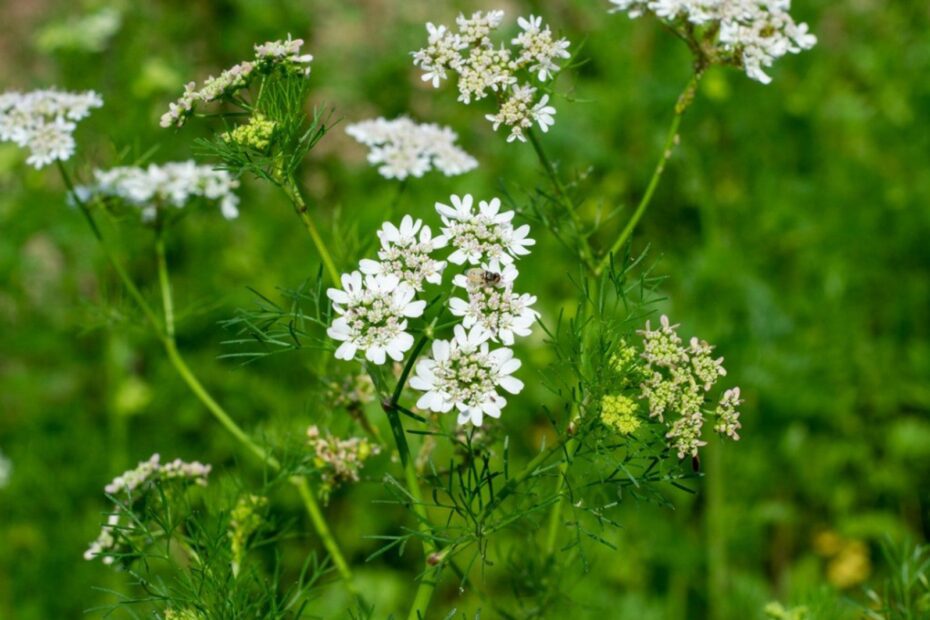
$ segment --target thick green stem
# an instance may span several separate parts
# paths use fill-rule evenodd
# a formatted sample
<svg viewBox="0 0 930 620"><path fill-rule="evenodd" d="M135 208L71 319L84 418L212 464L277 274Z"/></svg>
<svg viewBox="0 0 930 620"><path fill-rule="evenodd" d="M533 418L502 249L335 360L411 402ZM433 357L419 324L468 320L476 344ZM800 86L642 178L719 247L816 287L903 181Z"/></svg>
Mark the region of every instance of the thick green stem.
<svg viewBox="0 0 930 620"><path fill-rule="evenodd" d="M692 103L698 83L702 75L702 71L698 70L692 77L677 100L672 121L668 129L663 147L648 185L636 209L621 232L611 246L607 254L603 256L594 273L598 275L603 272L628 240L651 202L667 164L678 141L678 130L684 113Z"/></svg>
<svg viewBox="0 0 930 620"><path fill-rule="evenodd" d="M579 254L585 267L593 273L595 268L595 260L589 243L583 232L583 225L570 196L544 149L534 129L528 129L527 134L541 165L554 186L560 202L568 215L574 227Z"/></svg>
<svg viewBox="0 0 930 620"><path fill-rule="evenodd" d="M294 179L287 179L282 186L292 205L308 231L315 246L320 255L329 276L334 285L338 285L340 281L340 273L313 219L297 184Z"/></svg>

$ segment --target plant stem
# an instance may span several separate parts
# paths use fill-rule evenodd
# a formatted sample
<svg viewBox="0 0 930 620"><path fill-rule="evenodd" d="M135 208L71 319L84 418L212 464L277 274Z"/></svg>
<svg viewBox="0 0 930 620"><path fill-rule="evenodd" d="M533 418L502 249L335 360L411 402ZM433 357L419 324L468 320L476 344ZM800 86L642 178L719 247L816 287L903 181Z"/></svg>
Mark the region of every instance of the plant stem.
<svg viewBox="0 0 930 620"><path fill-rule="evenodd" d="M338 285L340 281L340 273L311 215L297 183L293 178L289 178L281 185L308 231L315 246L320 255L326 270L333 284Z"/></svg>
<svg viewBox="0 0 930 620"><path fill-rule="evenodd" d="M531 128L527 132L529 139L544 170L549 177L560 199L560 203L566 211L574 227L578 244L578 249L583 263L587 269L593 273L595 269L595 261L588 241L583 234L583 226L572 199L547 155L535 131Z"/></svg>
<svg viewBox="0 0 930 620"><path fill-rule="evenodd" d="M156 248L160 287L165 315L165 334L163 341L169 359L179 375L198 398L221 424L240 442L269 467L277 472L282 468L279 460L261 447L238 425L201 384L181 356L176 346L173 307L173 298L166 258L163 230L159 228L156 239ZM308 480L301 476L292 476L289 480L297 489L314 527L348 588L354 595L356 591L351 570L331 532Z"/></svg>
<svg viewBox="0 0 930 620"><path fill-rule="evenodd" d="M678 130L684 113L692 103L696 89L703 72L699 69L693 75L678 98L676 103L672 120L667 132L665 141L651 178L643 195L636 209L619 235L611 246L607 254L603 255L594 272L596 276L601 274L611 262L613 256L617 254L629 239L650 203L668 162L678 141Z"/></svg>
<svg viewBox="0 0 930 620"><path fill-rule="evenodd" d="M408 620L417 620L424 618L442 571L442 563L436 563L434 555L438 549L431 536L429 517L419 484L414 459L411 453L397 407L408 378L417 359L431 337L431 332L436 319L422 334L409 355L390 399L383 407L389 419L395 441L404 469L405 484L412 499L412 508L417 517L426 568L419 584L408 615Z"/></svg>
<svg viewBox="0 0 930 620"><path fill-rule="evenodd" d="M67 171L60 160L56 160L56 164L67 190L73 201L81 212L103 250L105 255L119 277L124 286L141 310L160 338L163 331L162 325L154 311L139 290L104 238L87 205L79 196Z"/></svg>

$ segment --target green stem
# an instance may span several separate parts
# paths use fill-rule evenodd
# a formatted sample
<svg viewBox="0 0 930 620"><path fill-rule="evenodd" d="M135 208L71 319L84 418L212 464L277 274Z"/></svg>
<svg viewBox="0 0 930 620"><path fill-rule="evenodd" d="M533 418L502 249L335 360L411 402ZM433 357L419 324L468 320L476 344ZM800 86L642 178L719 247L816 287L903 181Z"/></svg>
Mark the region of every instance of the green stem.
<svg viewBox="0 0 930 620"><path fill-rule="evenodd" d="M417 620L424 618L442 571L442 562L436 563L437 546L432 538L428 512L421 491L415 465L415 461L411 453L397 407L408 378L419 355L430 339L432 329L436 319L422 334L409 355L390 399L384 406L404 469L405 484L412 499L412 508L417 517L425 561L425 570L418 587L408 615L408 620Z"/></svg>
<svg viewBox="0 0 930 620"><path fill-rule="evenodd" d="M103 250L105 255L124 286L141 310L157 334L161 337L163 330L161 323L156 314L133 281L104 238L87 205L79 196L67 171L60 161L56 161L58 169L69 194L75 204L81 212Z"/></svg>
<svg viewBox="0 0 930 620"><path fill-rule="evenodd" d="M558 473L558 477L556 482L555 493L558 497L552 508L550 513L545 542L545 547L546 557L551 557L555 554L561 524L562 502L562 493L569 465L569 461L566 459L559 464ZM566 444L566 451L571 454L574 444L574 440L569 440Z"/></svg>
<svg viewBox="0 0 930 620"><path fill-rule="evenodd" d="M569 194L544 149L534 129L528 129L527 134L537 156L544 170L550 179L559 197L559 201L567 213L574 227L578 244L578 249L583 263L587 269L593 273L595 269L595 261L589 244L583 233L583 226L574 204Z"/></svg>
<svg viewBox="0 0 930 620"><path fill-rule="evenodd" d="M329 276L334 285L339 285L340 279L340 273L310 213L305 201L296 182L293 178L289 178L281 185L308 231L315 246L320 255Z"/></svg>
<svg viewBox="0 0 930 620"><path fill-rule="evenodd" d="M684 113L692 103L698 83L702 75L702 71L698 70L692 77L677 100L672 121L668 129L663 147L648 185L636 209L619 235L611 246L607 254L603 256L594 271L595 275L601 274L628 240L651 202L653 196L669 160L677 143L678 130Z"/></svg>
<svg viewBox="0 0 930 620"><path fill-rule="evenodd" d="M166 334L163 341L168 357L176 371L192 391L224 428L271 469L281 471L281 465L277 458L270 454L253 440L231 417L203 386L181 356L176 346L173 307L173 298L166 258L163 231L159 229L156 240L156 248L160 287L165 314ZM352 572L329 528L315 495L307 479L300 476L292 476L289 480L298 490L312 523L350 592L356 593Z"/></svg>

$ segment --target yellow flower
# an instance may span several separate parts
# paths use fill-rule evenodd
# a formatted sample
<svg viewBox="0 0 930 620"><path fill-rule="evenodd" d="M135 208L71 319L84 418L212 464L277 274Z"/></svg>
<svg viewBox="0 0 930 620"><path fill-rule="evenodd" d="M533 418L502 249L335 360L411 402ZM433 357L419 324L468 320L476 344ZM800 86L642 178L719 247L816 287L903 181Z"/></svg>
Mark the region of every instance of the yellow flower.
<svg viewBox="0 0 930 620"><path fill-rule="evenodd" d="M641 421L636 415L637 406L635 401L630 397L622 395L604 395L601 404L601 419L604 424L624 435L628 435L636 431L641 426Z"/></svg>
<svg viewBox="0 0 930 620"><path fill-rule="evenodd" d="M223 135L224 140L261 151L267 150L270 145L276 126L274 122L267 119L261 113L257 113L252 116L247 124L241 125Z"/></svg>

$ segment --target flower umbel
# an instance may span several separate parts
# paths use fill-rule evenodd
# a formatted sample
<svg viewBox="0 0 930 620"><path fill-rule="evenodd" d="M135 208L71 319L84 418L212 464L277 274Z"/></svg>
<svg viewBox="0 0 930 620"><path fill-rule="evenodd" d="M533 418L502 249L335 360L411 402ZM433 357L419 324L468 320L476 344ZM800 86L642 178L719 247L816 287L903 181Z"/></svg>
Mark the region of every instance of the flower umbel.
<svg viewBox="0 0 930 620"><path fill-rule="evenodd" d="M0 142L9 141L29 151L27 163L38 169L56 161L66 161L74 154L76 143L73 137L77 122L87 117L92 109L101 107L103 102L99 94L93 91L77 93L50 89L22 93L13 91L0 94Z"/></svg>
<svg viewBox="0 0 930 620"><path fill-rule="evenodd" d="M495 261L478 268L469 269L466 273L455 276L453 284L464 289L467 293L467 300L456 298L450 299L450 309L453 315L463 317L463 326L468 329L475 326L487 333L491 339L500 341L506 345L514 345L514 336L528 336L534 323L539 315L531 306L537 301L535 296L528 294L518 294L513 291L514 282L518 274L516 268L510 263L503 268Z"/></svg>
<svg viewBox="0 0 930 620"><path fill-rule="evenodd" d="M528 238L529 226L524 224L515 230L511 222L514 216L514 211L500 212L501 201L495 197L490 202L480 201L477 212L474 209L474 201L471 195L460 196L453 195L450 199L452 206L436 202L436 209L440 216L444 225L442 232L455 249L449 257L450 262L460 265L466 262L472 265L478 265L484 262L496 261L502 264L511 264L515 258L529 253L527 247L536 244L533 239Z"/></svg>
<svg viewBox="0 0 930 620"><path fill-rule="evenodd" d="M363 276L358 270L348 274L343 274L341 279L342 289L330 288L327 293L338 316L326 332L331 338L343 342L336 350L337 359L352 360L359 349L363 350L367 360L379 365L385 363L387 356L396 361L403 360L404 353L413 346L414 339L407 331L407 319L421 316L425 308L426 301L414 301L415 289L392 274Z"/></svg>
<svg viewBox="0 0 930 620"><path fill-rule="evenodd" d="M367 459L380 453L380 447L364 438L354 437L347 439L341 439L322 431L315 424L307 429L308 443L314 452L314 465L320 473L323 483L319 490L324 499L328 496L330 492L340 485L359 481L359 472Z"/></svg>
<svg viewBox="0 0 930 620"><path fill-rule="evenodd" d="M521 33L510 41L512 47L496 46L489 36L502 25L504 11L475 12L469 18L461 14L456 21L457 31L430 23L426 24L428 35L427 46L413 53L414 65L423 70L422 79L437 88L451 73L458 74L459 101L467 104L494 95L499 105L498 113L485 115L492 123L495 131L503 124L511 129L507 141L526 140L525 132L535 124L545 133L554 122L555 108L548 105L549 95L536 96L537 88L530 83L534 81L541 85L552 79L560 69L557 61L570 58L569 43L565 38L556 39L548 25L543 25L541 17L517 18Z"/></svg>
<svg viewBox="0 0 930 620"><path fill-rule="evenodd" d="M183 208L196 198L217 203L225 219L235 219L238 215L238 198L233 190L240 185L227 171L215 170L208 166L198 165L193 161L163 163L162 165L152 164L145 168L137 167L118 167L107 170L95 170L95 184L78 189L84 199L96 197L120 200L140 210L143 221L149 222L154 221L171 210L175 211Z"/></svg>
<svg viewBox="0 0 930 620"><path fill-rule="evenodd" d="M818 42L806 23L796 23L790 14L790 0L610 0L614 6L613 10L627 12L632 19L649 12L692 44L692 49L700 50L699 62L731 65L741 69L752 79L767 85L772 79L764 72L779 58L789 53L796 54L812 48Z"/></svg>
<svg viewBox="0 0 930 620"><path fill-rule="evenodd" d="M424 226L422 220L406 215L402 218L399 228L390 222L385 222L377 233L382 246L378 253L379 261L364 259L360 261L359 270L368 275L392 275L411 286L415 291L422 291L425 282L439 285L447 262L434 259L432 255L436 250L445 247L447 243L446 237L441 235L433 237L429 226Z"/></svg>
<svg viewBox="0 0 930 620"><path fill-rule="evenodd" d="M372 165L378 166L378 172L386 178L403 180L410 176L421 177L434 168L449 176L462 174L477 167L477 160L456 145L457 135L452 129L435 124L417 124L406 116L391 120L381 117L349 125L345 132L359 142L369 147L368 160Z"/></svg>
<svg viewBox="0 0 930 620"><path fill-rule="evenodd" d="M485 415L498 419L507 400L498 393L498 388L515 395L523 389L523 382L511 376L521 365L509 348L490 349L486 332L476 327L468 331L461 325L455 325L453 340L434 340L432 348L432 357L422 359L417 363L415 376L410 379L410 387L425 392L418 401L417 407L431 411L445 413L455 408L458 412L457 423L462 424L469 422L476 426L481 426Z"/></svg>
<svg viewBox="0 0 930 620"><path fill-rule="evenodd" d="M648 321L644 329L637 332L643 336L643 352L645 380L640 384L640 396L648 402L650 416L664 422L667 416L677 414L666 436L680 457L697 456L699 448L707 443L700 438L705 420L703 409L707 402L707 394L726 372L723 366L723 358L714 359L711 355L713 347L704 341L693 337L686 348L677 332L677 325L672 325L667 316L662 315L659 328L653 329ZM725 391L714 413L717 420L714 431L738 441L739 414L735 409L740 403L738 387Z"/></svg>

